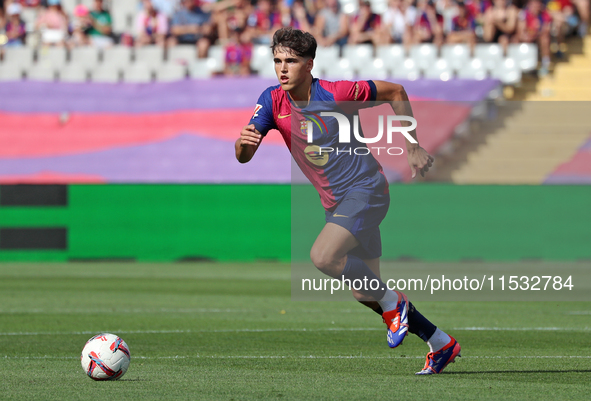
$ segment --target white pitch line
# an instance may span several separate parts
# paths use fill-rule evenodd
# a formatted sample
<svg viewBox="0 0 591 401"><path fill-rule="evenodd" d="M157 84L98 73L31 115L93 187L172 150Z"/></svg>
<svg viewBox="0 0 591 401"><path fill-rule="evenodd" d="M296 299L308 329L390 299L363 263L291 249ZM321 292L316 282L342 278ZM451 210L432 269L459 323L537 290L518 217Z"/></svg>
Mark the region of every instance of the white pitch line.
<svg viewBox="0 0 591 401"><path fill-rule="evenodd" d="M299 329L293 328L248 329L223 329L201 330L115 330L90 331L54 332L0 332L0 336L29 336L52 335L83 335L96 334L102 332L107 332L121 334L174 334L197 333L253 333L276 332L320 332L341 331L345 332L364 331L383 331L383 328L303 328ZM590 327L580 328L544 327L519 328L481 327L460 327L449 329L452 331L535 331L576 332L587 332L591 331Z"/></svg>
<svg viewBox="0 0 591 401"><path fill-rule="evenodd" d="M0 309L0 314L25 314L29 313L34 314L40 313L73 314L100 314L107 313L111 314L116 313L239 313L254 312L254 310L246 309L234 309L190 308L161 308L147 309L143 308L123 309L115 308L111 309L34 309Z"/></svg>
<svg viewBox="0 0 591 401"><path fill-rule="evenodd" d="M511 328L489 327L465 327L461 328L453 328L449 330L464 331L572 331L583 331L581 332L591 331L591 328L587 327L583 328L575 328L553 327L544 327L522 328Z"/></svg>
<svg viewBox="0 0 591 401"><path fill-rule="evenodd" d="M275 355L201 355L183 356L176 355L174 356L132 356L132 359L150 360L167 359L302 359L306 360L311 359L404 359L424 359L426 356L374 356L352 355L307 355L297 356ZM465 359L591 359L591 356L570 355L564 356L516 355L518 356L485 356L467 355L460 358ZM60 360L77 360L81 358L73 356L6 356L0 358L6 360L16 360L20 359L33 360L55 359Z"/></svg>

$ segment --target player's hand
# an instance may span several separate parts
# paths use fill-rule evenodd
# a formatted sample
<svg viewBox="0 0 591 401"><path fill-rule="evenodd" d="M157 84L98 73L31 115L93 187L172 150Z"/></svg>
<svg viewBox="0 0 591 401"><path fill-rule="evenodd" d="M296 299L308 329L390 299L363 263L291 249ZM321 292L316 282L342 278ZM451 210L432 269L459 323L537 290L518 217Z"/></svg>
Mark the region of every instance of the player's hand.
<svg viewBox="0 0 591 401"><path fill-rule="evenodd" d="M422 177L424 177L424 175L429 169L432 165L434 160L433 156L429 154L421 147L417 145L417 146L409 148L407 151L407 157L410 168L411 168L412 178L416 177L417 170L419 171Z"/></svg>
<svg viewBox="0 0 591 401"><path fill-rule="evenodd" d="M243 127L240 133L240 146L244 147L248 145L257 146L261 143L262 135L258 134L255 129L255 124L251 124Z"/></svg>

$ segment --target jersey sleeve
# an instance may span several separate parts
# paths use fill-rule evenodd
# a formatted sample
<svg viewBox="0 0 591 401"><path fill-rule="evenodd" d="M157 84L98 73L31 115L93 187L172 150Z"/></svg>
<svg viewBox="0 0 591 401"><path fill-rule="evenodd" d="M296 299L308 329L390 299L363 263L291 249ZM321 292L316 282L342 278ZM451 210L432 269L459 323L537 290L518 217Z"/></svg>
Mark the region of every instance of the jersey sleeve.
<svg viewBox="0 0 591 401"><path fill-rule="evenodd" d="M333 94L336 102L349 101L357 101L362 102L371 101L375 101L377 93L375 83L371 81L340 81L334 82Z"/></svg>
<svg viewBox="0 0 591 401"><path fill-rule="evenodd" d="M273 103L271 93L271 87L264 92L260 96L255 107L254 112L250 120L249 124L254 124L256 129L265 137L269 130L277 128L273 116Z"/></svg>

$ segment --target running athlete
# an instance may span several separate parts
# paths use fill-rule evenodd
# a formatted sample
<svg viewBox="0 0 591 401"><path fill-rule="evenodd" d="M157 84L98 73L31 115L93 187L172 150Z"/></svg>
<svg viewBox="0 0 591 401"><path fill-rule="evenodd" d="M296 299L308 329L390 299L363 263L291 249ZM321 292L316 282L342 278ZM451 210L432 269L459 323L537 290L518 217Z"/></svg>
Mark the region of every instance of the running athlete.
<svg viewBox="0 0 591 401"><path fill-rule="evenodd" d="M383 81L331 82L314 78L311 73L317 45L313 35L291 28L281 28L274 35L272 45L275 69L280 84L267 89L260 96L249 124L243 127L235 146L236 157L241 164L250 161L269 130L275 129L280 132L299 167L319 192L326 215L326 224L318 236L311 250L311 260L320 271L334 278L349 280L377 280L380 284L376 290L365 288L352 291L355 298L381 315L387 326L387 343L392 348L399 346L409 331L428 343L430 348L424 368L416 374L427 375L439 373L460 354L460 346L456 340L439 329L418 312L403 293L391 290L380 280L379 259L382 253L379 226L386 214L390 201L387 181L381 167L373 156L331 152L318 158L317 146L336 147L339 135L335 118L323 117L329 135L313 132L313 146L307 141L306 116L318 116L324 106L346 101L356 102L357 107L371 107L373 101L389 101L397 115L412 116L407 94L401 85ZM432 166L433 158L420 146L407 140L407 156L414 178L418 170L422 176ZM365 146L353 138L349 146ZM409 132L416 141L416 131ZM410 126L408 122L402 121L402 126Z"/></svg>

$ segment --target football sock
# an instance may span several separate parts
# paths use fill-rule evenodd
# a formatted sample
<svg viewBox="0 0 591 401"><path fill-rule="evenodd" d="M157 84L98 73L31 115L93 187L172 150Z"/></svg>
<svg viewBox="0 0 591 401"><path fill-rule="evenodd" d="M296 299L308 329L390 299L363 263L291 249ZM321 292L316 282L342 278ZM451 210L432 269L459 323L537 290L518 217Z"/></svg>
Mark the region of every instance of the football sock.
<svg viewBox="0 0 591 401"><path fill-rule="evenodd" d="M435 352L440 350L448 344L451 340L450 336L444 332L437 328L433 334L427 342L430 348L430 352Z"/></svg>
<svg viewBox="0 0 591 401"><path fill-rule="evenodd" d="M348 280L353 288L360 286L358 282L354 283L355 280L360 280L362 289L357 290L365 295L369 296L376 300L381 300L387 291L386 285L379 279L363 261L363 260L355 256L347 255L347 260L345 266L341 275L343 279ZM372 280L376 280L379 284L375 290L371 288L376 288L375 281ZM384 308L380 301L380 307Z"/></svg>
<svg viewBox="0 0 591 401"><path fill-rule="evenodd" d="M387 290L384 295L383 298L378 301L379 304L383 311L389 311L393 310L397 307L398 301L398 294L395 292L391 290Z"/></svg>
<svg viewBox="0 0 591 401"><path fill-rule="evenodd" d="M433 337L435 332L438 331L437 327L434 325L419 312L409 300L408 318L409 332L414 334L420 337L423 341L427 342ZM446 342L444 345L448 343Z"/></svg>

